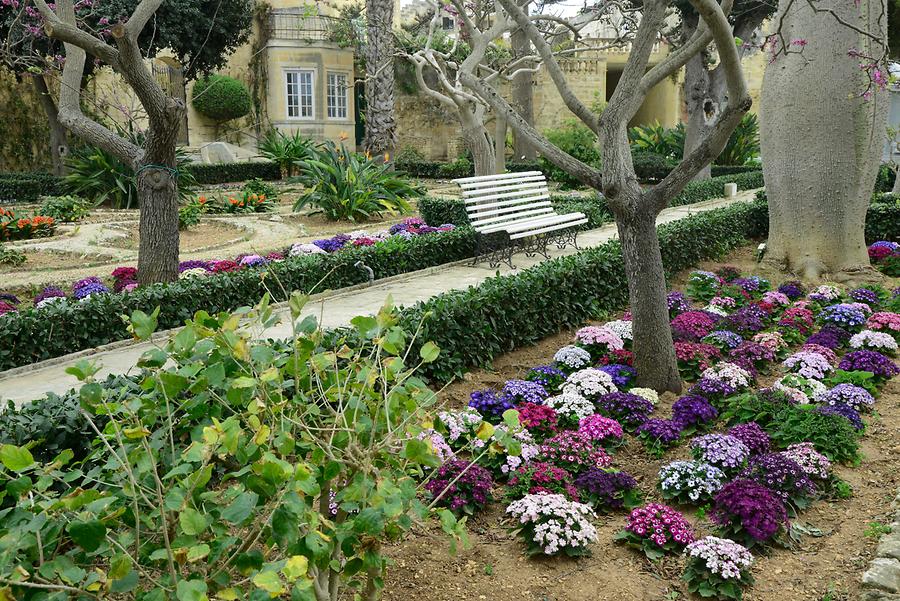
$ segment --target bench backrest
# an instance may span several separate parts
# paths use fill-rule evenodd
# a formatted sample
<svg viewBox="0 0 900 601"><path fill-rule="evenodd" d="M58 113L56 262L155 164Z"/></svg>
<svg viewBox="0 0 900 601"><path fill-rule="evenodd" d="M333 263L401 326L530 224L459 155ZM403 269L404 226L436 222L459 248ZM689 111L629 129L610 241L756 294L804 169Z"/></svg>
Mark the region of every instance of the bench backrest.
<svg viewBox="0 0 900 601"><path fill-rule="evenodd" d="M462 188L463 198L470 223L477 230L519 220L539 217L554 213L551 202L546 179L541 171L529 171L496 175L470 177L452 180Z"/></svg>

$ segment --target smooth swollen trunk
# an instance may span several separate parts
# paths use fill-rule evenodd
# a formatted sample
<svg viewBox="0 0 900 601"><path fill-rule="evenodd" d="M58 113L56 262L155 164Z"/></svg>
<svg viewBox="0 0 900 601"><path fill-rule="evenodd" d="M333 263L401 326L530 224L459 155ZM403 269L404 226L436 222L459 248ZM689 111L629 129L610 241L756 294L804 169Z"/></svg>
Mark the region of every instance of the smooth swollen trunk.
<svg viewBox="0 0 900 601"><path fill-rule="evenodd" d="M685 68L684 92L688 119L685 125L685 134L683 155L688 156L693 149L707 136L718 113L724 90L715 88L724 88L724 82L717 82L719 78L714 76L714 72L709 71L706 66L706 60L703 53L696 55L689 60ZM710 179L712 165L708 164L693 177L695 181Z"/></svg>
<svg viewBox="0 0 900 601"><path fill-rule="evenodd" d="M864 236L865 217L873 189L882 150L889 99L859 66L869 60L847 56L852 48L868 56L882 56L882 45L842 24L835 17L885 40L885 0L861 0L857 3L840 0L827 0L815 6L836 13L814 12L806 2L791 3L782 8L782 39L789 41L803 40L803 47L795 42L787 54L780 53L766 68L761 97L761 146L770 217L768 256L810 280L817 280L823 273L854 272L869 265Z"/></svg>
<svg viewBox="0 0 900 601"><path fill-rule="evenodd" d="M667 290L654 213L638 212L628 219L617 216L616 222L621 244L628 285L633 327L634 367L637 371L637 381L639 386L651 388L659 392L670 391L677 393L681 391L682 384L677 365L666 300Z"/></svg>
<svg viewBox="0 0 900 601"><path fill-rule="evenodd" d="M513 77L511 85L511 95L512 105L523 119L530 125L534 126L534 78L533 73L524 69L527 65L522 65L523 69ZM513 142L514 148L513 156L516 161L531 161L537 159L537 152L535 146L525 137L514 131L514 138ZM529 55L531 51L531 46L526 34L522 30L518 30L511 35L511 43L514 56L518 58ZM527 4L523 9L528 10Z"/></svg>
<svg viewBox="0 0 900 601"><path fill-rule="evenodd" d="M472 155L476 176L496 174L495 148L488 136L485 127L474 118L467 118L462 115L462 136L466 147Z"/></svg>
<svg viewBox="0 0 900 601"><path fill-rule="evenodd" d="M367 28L366 67L367 76L365 84L366 106L366 122L364 142L365 149L374 156L392 158L396 143L396 124L394 110L395 87L393 61L394 49L394 38L392 29L394 4L392 0L367 0L366 5Z"/></svg>

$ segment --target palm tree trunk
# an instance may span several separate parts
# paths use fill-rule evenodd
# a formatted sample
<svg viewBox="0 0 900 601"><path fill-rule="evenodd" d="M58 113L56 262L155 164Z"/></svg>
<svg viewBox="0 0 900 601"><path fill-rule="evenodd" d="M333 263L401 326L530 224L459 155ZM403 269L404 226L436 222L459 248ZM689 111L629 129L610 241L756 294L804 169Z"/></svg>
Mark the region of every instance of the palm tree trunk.
<svg viewBox="0 0 900 601"><path fill-rule="evenodd" d="M367 29L366 66L367 75L365 85L365 92L367 105L364 144L366 151L375 157L382 157L389 160L393 157L396 141L396 124L394 112L394 101L395 91L393 62L394 40L392 28L394 7L393 0L366 0Z"/></svg>

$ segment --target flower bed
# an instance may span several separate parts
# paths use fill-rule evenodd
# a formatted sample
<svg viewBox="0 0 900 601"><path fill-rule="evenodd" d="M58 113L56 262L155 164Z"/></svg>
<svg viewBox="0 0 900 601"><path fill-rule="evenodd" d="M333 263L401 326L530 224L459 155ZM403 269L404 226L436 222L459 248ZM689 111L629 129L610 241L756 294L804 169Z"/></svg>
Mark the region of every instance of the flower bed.
<svg viewBox="0 0 900 601"><path fill-rule="evenodd" d="M52 217L37 215L26 217L17 215L14 211L0 207L0 242L11 240L20 240L52 236L56 229L56 222Z"/></svg>
<svg viewBox="0 0 900 601"><path fill-rule="evenodd" d="M611 331L626 332L620 322L580 329L571 344L556 352L553 363L532 368L525 377L539 383L546 396L521 402L505 386L476 392L466 412L446 412L435 429L440 435L463 414L472 419L476 410L490 411L492 418L517 423L544 443L510 480L499 479L513 520L529 554L587 554L597 536L588 526L596 512L631 510L615 539L640 549L651 561L668 554L684 553L688 559L684 577L691 591L707 596L740 598L742 588L753 583L751 568L756 549L789 541L792 520L812 502L844 497L850 488L832 473L835 461L852 466L859 462L859 444L866 413L877 409L877 397L887 380L900 372L893 360L864 342L878 339L882 351L894 347L871 335L851 341L862 332L882 333L892 340L900 331L895 295L873 286L867 294L828 287L794 295L796 284L785 285L775 300L765 279L718 275L680 299L671 327L695 339L706 338L713 327L724 349L732 336L747 335L746 320L732 318L737 313L754 316L753 343L769 350L744 367L720 359L699 373L697 384L673 404L671 416L659 415L653 403L635 393L633 373L615 380L623 370L607 370L610 353L630 350L631 336L611 336ZM651 455L664 456L683 442L693 453L694 461L674 460L663 464L656 481L660 494L677 507L654 503L636 507L642 490L628 473L631 457L614 453L628 431L646 446ZM709 304L708 287L715 297L731 285L740 286L748 295L721 313L691 307L691 302ZM783 342L790 326L784 325L784 314L804 315L809 312L809 332L792 344ZM761 389L756 377L763 369L776 375L775 386ZM700 526L686 508L702 506L710 521ZM693 311L712 321L677 319ZM468 429L471 439L478 439L479 426ZM476 465L486 465L476 452L471 455ZM827 336L838 343L827 346L820 344ZM870 390L852 382L868 382Z"/></svg>

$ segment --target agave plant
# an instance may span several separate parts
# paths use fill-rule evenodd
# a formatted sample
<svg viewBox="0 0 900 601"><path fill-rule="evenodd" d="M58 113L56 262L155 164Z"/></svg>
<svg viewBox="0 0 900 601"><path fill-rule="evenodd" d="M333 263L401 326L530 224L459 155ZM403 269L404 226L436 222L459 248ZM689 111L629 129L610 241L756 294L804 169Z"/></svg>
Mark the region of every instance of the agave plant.
<svg viewBox="0 0 900 601"><path fill-rule="evenodd" d="M70 173L64 178L63 183L66 193L84 198L96 205L105 203L116 209L136 208L139 203L134 170L117 157L102 149L91 146L85 146L75 150L67 161ZM197 182L192 173L187 167L190 161L184 149L176 149L177 183L180 198L184 201L192 197ZM144 135L139 132L129 132L121 131L122 135L127 135L138 147L144 144Z"/></svg>
<svg viewBox="0 0 900 601"><path fill-rule="evenodd" d="M423 190L411 184L408 179L391 170L390 165L378 162L365 155L358 154L328 141L315 158L299 161L300 178L308 190L294 203L294 211L299 211L308 206L317 207L315 213L321 213L331 220L363 221L387 213L405 213L412 210L406 198L423 196Z"/></svg>
<svg viewBox="0 0 900 601"><path fill-rule="evenodd" d="M316 146L312 140L303 137L300 133L295 131L289 135L277 129L270 129L258 144L258 151L260 155L274 162L278 165L283 177L291 177L294 173L295 165L299 162L313 158L317 151Z"/></svg>
<svg viewBox="0 0 900 601"><path fill-rule="evenodd" d="M760 156L759 124L757 116L751 113L746 113L732 133L722 152L714 162L719 165L746 165Z"/></svg>

